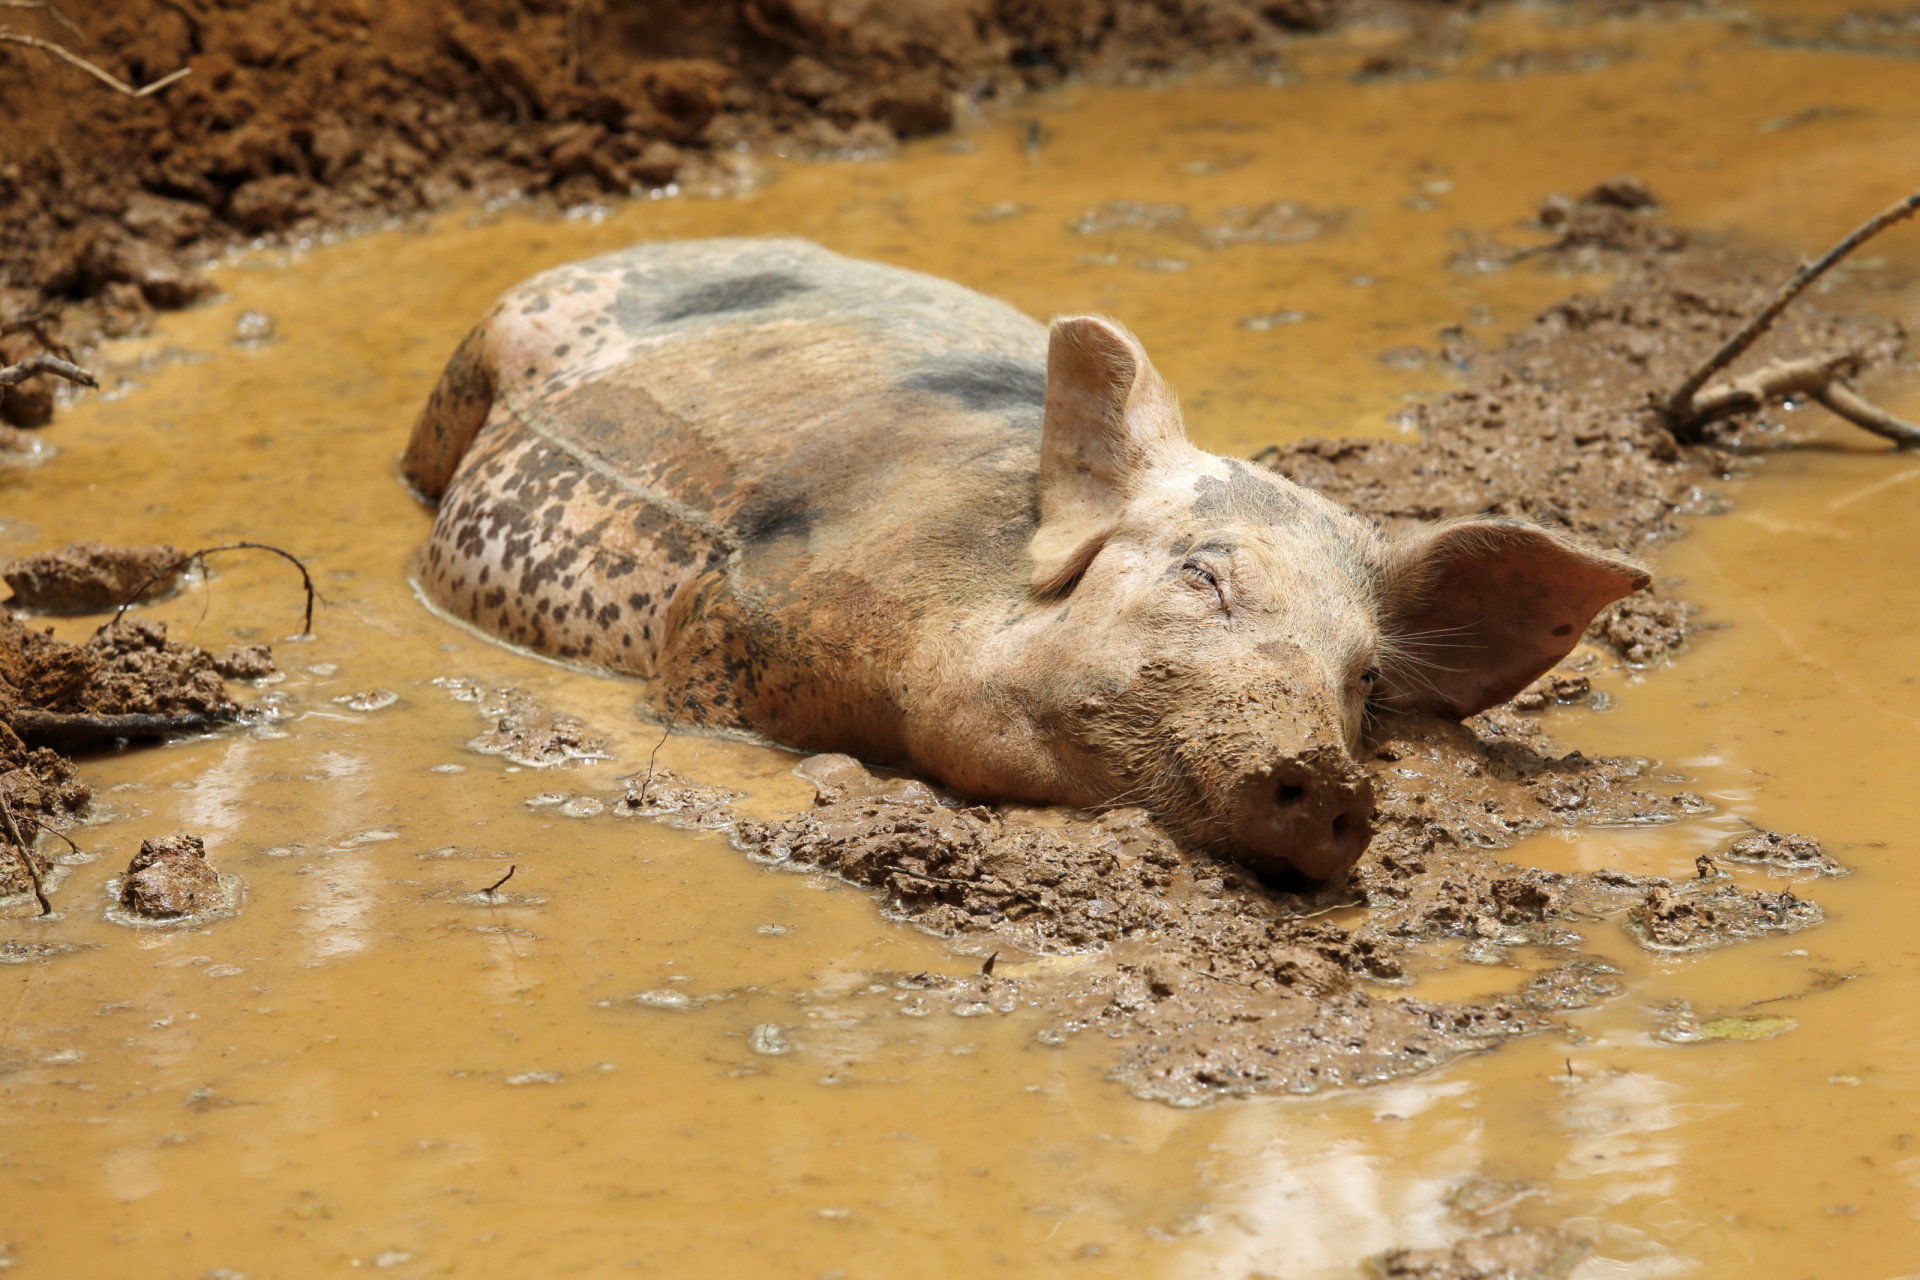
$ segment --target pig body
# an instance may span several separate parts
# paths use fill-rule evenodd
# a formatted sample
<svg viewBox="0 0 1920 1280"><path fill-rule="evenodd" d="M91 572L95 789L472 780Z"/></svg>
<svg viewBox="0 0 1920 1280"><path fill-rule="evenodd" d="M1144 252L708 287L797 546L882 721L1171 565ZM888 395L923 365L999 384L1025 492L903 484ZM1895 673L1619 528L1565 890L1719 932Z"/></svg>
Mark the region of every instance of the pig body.
<svg viewBox="0 0 1920 1280"><path fill-rule="evenodd" d="M424 593L450 614L502 640L644 679L661 718L912 767L979 798L1150 806L1178 836L1256 866L1337 875L1365 848L1372 796L1351 754L1370 703L1464 714L1509 696L1567 652L1600 606L1645 582L1638 567L1511 521L1441 526L1392 544L1348 511L1277 476L1187 443L1173 398L1132 336L1109 320L1071 316L1046 327L958 285L784 239L648 244L544 273L509 292L457 350L412 435L404 468L439 510L414 572Z"/></svg>

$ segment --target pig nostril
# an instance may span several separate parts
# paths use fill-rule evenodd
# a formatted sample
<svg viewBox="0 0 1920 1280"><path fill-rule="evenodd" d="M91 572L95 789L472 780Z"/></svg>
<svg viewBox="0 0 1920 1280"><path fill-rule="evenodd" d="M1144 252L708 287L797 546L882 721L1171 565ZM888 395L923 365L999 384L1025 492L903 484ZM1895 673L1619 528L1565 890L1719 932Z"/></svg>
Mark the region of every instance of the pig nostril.
<svg viewBox="0 0 1920 1280"><path fill-rule="evenodd" d="M1335 841L1343 841L1353 828L1353 823L1350 815L1342 813L1335 816L1331 824L1331 833Z"/></svg>
<svg viewBox="0 0 1920 1280"><path fill-rule="evenodd" d="M1296 785L1284 784L1275 791L1274 800L1275 806L1284 806L1289 805L1301 799L1305 794L1305 788Z"/></svg>

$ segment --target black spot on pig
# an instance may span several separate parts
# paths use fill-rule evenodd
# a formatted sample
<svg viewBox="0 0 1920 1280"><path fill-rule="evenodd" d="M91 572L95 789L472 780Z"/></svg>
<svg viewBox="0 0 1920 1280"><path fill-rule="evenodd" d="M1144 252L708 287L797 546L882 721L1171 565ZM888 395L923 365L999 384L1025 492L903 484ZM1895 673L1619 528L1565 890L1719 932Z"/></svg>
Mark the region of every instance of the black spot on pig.
<svg viewBox="0 0 1920 1280"><path fill-rule="evenodd" d="M667 302L657 318L663 324L697 316L727 313L768 307L794 295L812 290L814 286L792 275L778 272L765 272L716 282L686 290Z"/></svg>
<svg viewBox="0 0 1920 1280"><path fill-rule="evenodd" d="M964 355L939 359L906 378L901 385L909 389L950 397L972 412L1028 411L1036 417L1045 404L1046 372L1042 365L995 355Z"/></svg>

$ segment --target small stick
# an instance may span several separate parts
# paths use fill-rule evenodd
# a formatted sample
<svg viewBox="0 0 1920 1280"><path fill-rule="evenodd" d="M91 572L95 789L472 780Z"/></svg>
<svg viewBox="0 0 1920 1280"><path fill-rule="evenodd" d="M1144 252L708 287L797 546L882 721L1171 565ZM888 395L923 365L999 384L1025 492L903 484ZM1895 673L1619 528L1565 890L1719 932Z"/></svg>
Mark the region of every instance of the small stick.
<svg viewBox="0 0 1920 1280"><path fill-rule="evenodd" d="M1920 211L1920 190L1916 190L1866 221L1819 258L1802 264L1750 319L1687 377L1662 405L1663 415L1676 434L1691 435L1697 426L1695 396L1714 374L1726 367L1751 347L1800 293L1858 247L1888 227Z"/></svg>
<svg viewBox="0 0 1920 1280"><path fill-rule="evenodd" d="M82 40L87 38L84 32L58 8L46 0L0 0L0 8L43 11Z"/></svg>
<svg viewBox="0 0 1920 1280"><path fill-rule="evenodd" d="M192 67L183 67L143 87L135 88L93 63L58 44L8 28L0 27L0 42L8 42L39 49L91 75L117 92L134 99L143 99L162 90L190 74Z"/></svg>
<svg viewBox="0 0 1920 1280"><path fill-rule="evenodd" d="M13 386L27 379L43 373L53 374L85 387L97 388L99 384L94 374L75 364L55 356L45 354L30 357L16 364L0 368L0 388Z"/></svg>
<svg viewBox="0 0 1920 1280"><path fill-rule="evenodd" d="M139 601L152 586L197 560L204 562L204 557L214 553L246 549L254 549L268 551L290 561L301 573L306 594L302 634L311 634L314 603L319 597L308 569L298 557L278 547L249 541L243 541L195 550L144 580L120 605L113 617L101 630L116 624L130 607Z"/></svg>
<svg viewBox="0 0 1920 1280"><path fill-rule="evenodd" d="M0 795L0 817L4 817L5 823L12 845L17 848L20 861L27 872L42 916L52 915L53 910L46 896L29 848L3 795Z"/></svg>
<svg viewBox="0 0 1920 1280"><path fill-rule="evenodd" d="M1909 422L1865 400L1843 380L1838 377L1811 393L1822 405L1837 415L1868 431L1894 441L1899 448L1920 448L1920 425Z"/></svg>
<svg viewBox="0 0 1920 1280"><path fill-rule="evenodd" d="M490 897L509 880L511 879L517 869L517 864L512 864L506 873L484 891Z"/></svg>
<svg viewBox="0 0 1920 1280"><path fill-rule="evenodd" d="M989 955L981 967L981 972L983 976L992 976L999 952L996 950Z"/></svg>

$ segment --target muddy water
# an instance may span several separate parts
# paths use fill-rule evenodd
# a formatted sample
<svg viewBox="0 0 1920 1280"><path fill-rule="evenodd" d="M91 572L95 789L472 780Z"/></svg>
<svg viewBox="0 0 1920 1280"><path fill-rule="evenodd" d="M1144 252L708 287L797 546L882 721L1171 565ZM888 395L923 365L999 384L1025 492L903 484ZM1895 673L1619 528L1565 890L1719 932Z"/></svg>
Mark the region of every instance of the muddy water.
<svg viewBox="0 0 1920 1280"><path fill-rule="evenodd" d="M1586 942L1629 971L1629 995L1566 1019L1573 1034L1524 1041L1389 1090L1178 1111L1134 1100L1103 1080L1102 1043L1041 1044L1024 1014L917 1016L908 974L970 971L980 959L880 920L863 893L748 863L723 837L591 812L661 741L633 716L635 687L509 653L430 617L406 587L405 564L429 520L394 479L393 460L442 359L494 293L533 270L642 238L784 231L957 278L1033 312L1103 308L1134 324L1182 391L1195 436L1228 453L1311 432L1387 433L1402 398L1448 387L1448 373L1406 351L1465 321L1484 342L1585 281L1526 269L1472 276L1444 269L1462 231L1505 230L1540 194L1632 168L1664 193L1675 221L1811 248L1910 181L1913 63L1773 47L1719 20L1559 27L1524 13L1484 26L1429 79L1356 85L1348 76L1389 32L1305 47L1288 85L1068 91L884 162L777 166L746 196L645 202L596 218L472 212L221 270L228 297L113 352L122 384L64 418L50 464L0 476L0 553L81 538L198 545L245 536L291 546L312 560L327 603L308 642L285 566L225 559L212 582L152 611L201 644L272 639L285 679L254 692L280 713L257 727L85 762L100 799L50 921L9 920L3 935L92 948L0 973L0 1244L23 1276L616 1274L1344 1276L1388 1245L1437 1244L1518 1221L1565 1225L1597 1245L1578 1276L1898 1277L1920 1268L1920 882L1913 822L1920 467L1799 414L1788 430L1824 444L1774 456L1660 563L1720 623L1668 668L1604 678L1613 710L1556 712L1549 726L1568 746L1646 755L1716 801L1718 813L1672 828L1541 837L1514 850L1519 862L1680 874L1745 820L1819 835L1856 873L1806 888L1830 917L1818 931L1680 960L1648 960L1614 924L1593 924ZM241 914L200 929L131 931L106 920L104 886L146 835L201 832L216 864L246 881ZM612 759L541 771L464 748L486 722L437 677L520 687L604 735ZM743 811L771 816L809 795L780 751L674 736L659 762L748 793ZM1276 200L1302 201L1325 232L1295 243L1208 247L1204 235ZM1653 1009L1679 999L1699 1016L1780 1015L1767 1040L1664 1044ZM1187 205L1189 223L1080 233L1068 224L1117 200ZM1515 974L1439 957L1415 991L1449 997L1512 990ZM1920 247L1888 237L1855 282L1913 279ZM244 310L273 316L278 337L248 349L230 341ZM1920 317L1920 292L1892 286L1857 299ZM1890 376L1882 398L1920 417L1920 384ZM379 711L341 701L377 688L399 696Z"/></svg>

